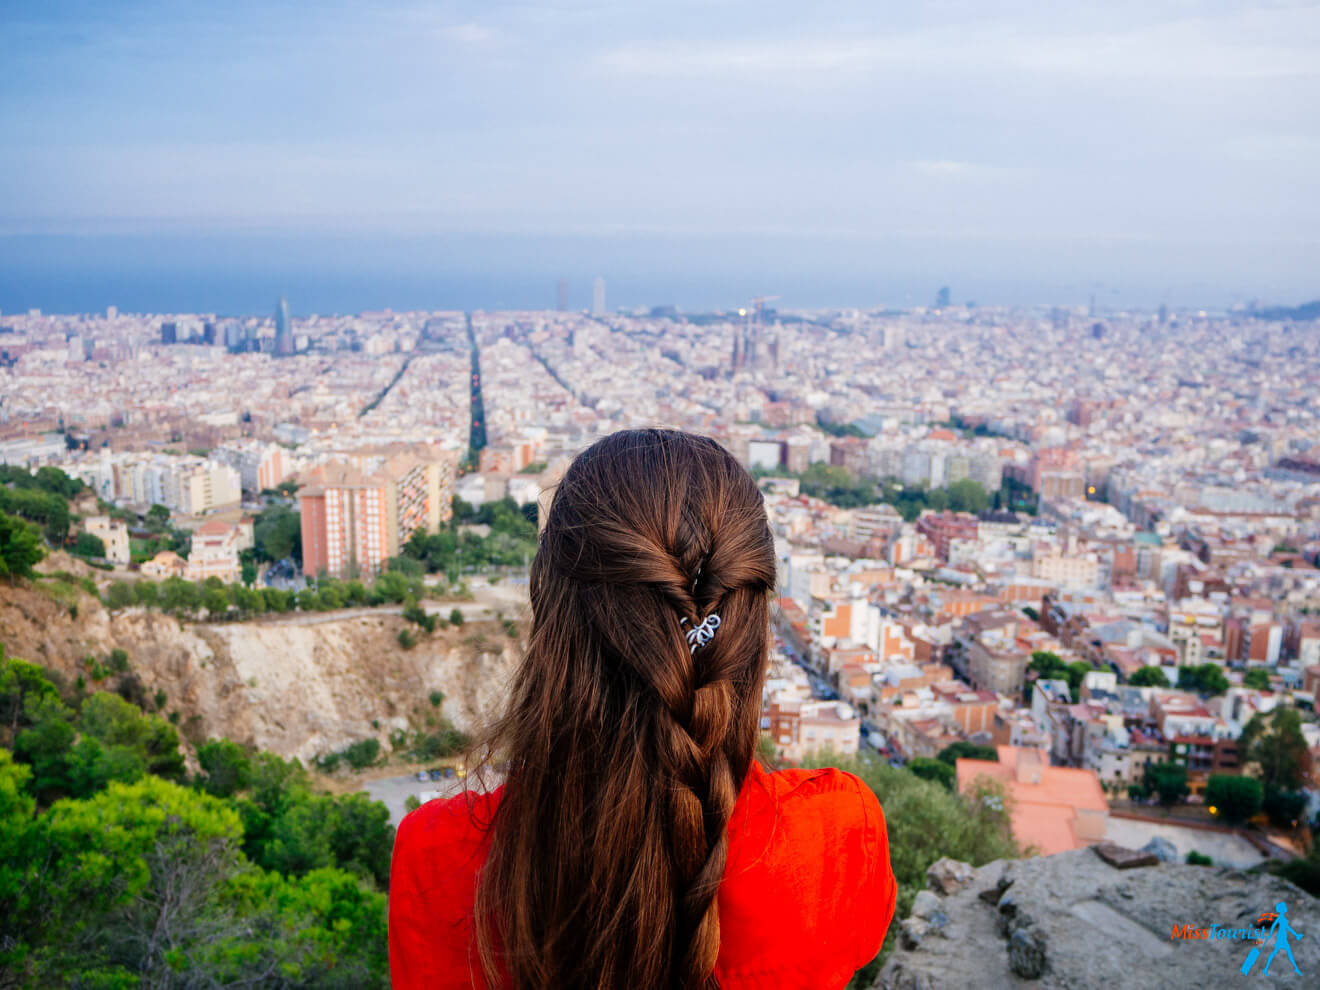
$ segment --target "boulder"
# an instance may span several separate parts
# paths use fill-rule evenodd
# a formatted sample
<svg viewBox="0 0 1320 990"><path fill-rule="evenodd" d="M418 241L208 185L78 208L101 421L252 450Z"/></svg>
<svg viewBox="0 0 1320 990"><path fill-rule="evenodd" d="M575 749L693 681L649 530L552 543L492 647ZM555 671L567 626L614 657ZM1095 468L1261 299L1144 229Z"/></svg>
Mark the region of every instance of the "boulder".
<svg viewBox="0 0 1320 990"><path fill-rule="evenodd" d="M939 911L940 905L940 900L938 896L929 890L924 890L917 893L912 906L911 915L923 919L929 919L933 913Z"/></svg>
<svg viewBox="0 0 1320 990"><path fill-rule="evenodd" d="M1132 850L1111 842L1103 842L1093 847L1096 853L1109 864L1119 869L1128 869L1155 865L1161 861L1159 856L1151 851Z"/></svg>
<svg viewBox="0 0 1320 990"><path fill-rule="evenodd" d="M1179 855L1176 847L1166 839L1157 836L1154 837L1142 847L1142 851L1154 854L1160 862L1171 863L1179 862Z"/></svg>
<svg viewBox="0 0 1320 990"><path fill-rule="evenodd" d="M970 864L945 857L938 860L929 867L926 874L929 888L939 894L947 896L961 890L972 878L974 871Z"/></svg>
<svg viewBox="0 0 1320 990"><path fill-rule="evenodd" d="M1020 928L1014 931L1008 942L1009 966L1016 975L1025 979L1038 979L1044 974L1046 966L1046 938L1038 927L1033 926L1029 928Z"/></svg>
<svg viewBox="0 0 1320 990"><path fill-rule="evenodd" d="M1320 901L1272 875L1160 862L1151 850L1143 854L1157 865L1119 868L1087 848L1044 857L996 862L971 870L968 879L945 897L921 899L922 916L908 937L899 928L899 944L889 955L875 985L886 990L960 990L970 987L1030 986L1044 990L1157 990L1222 986L1237 973L1254 944L1247 940L1226 938L1188 939L1170 937L1175 927L1241 929L1281 901L1287 902L1290 924L1308 937L1291 942L1302 977L1295 977L1285 960L1275 959L1268 978L1289 986L1313 985L1320 968L1320 936ZM932 869L933 880L962 871Z"/></svg>

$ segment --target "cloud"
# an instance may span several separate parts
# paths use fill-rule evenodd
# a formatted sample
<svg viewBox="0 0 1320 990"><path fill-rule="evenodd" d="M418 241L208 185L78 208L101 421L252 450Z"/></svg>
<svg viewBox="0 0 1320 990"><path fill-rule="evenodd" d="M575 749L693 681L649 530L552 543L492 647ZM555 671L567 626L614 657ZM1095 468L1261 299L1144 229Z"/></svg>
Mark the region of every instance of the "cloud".
<svg viewBox="0 0 1320 990"><path fill-rule="evenodd" d="M486 44L496 40L498 34L493 28L470 22L441 28L437 33L449 40L463 44L472 45Z"/></svg>
<svg viewBox="0 0 1320 990"><path fill-rule="evenodd" d="M719 77L794 84L814 76L918 74L954 76L1000 74L1054 76L1093 80L1112 79L1273 79L1289 77L1320 77L1320 60L1315 57L1315 44L1320 41L1320 8L1294 8L1274 10L1247 10L1220 17L1185 17L1122 30L1054 31L1036 23L976 22L949 27L804 38L745 40L639 41L616 46L600 53L596 64L606 72L635 77Z"/></svg>

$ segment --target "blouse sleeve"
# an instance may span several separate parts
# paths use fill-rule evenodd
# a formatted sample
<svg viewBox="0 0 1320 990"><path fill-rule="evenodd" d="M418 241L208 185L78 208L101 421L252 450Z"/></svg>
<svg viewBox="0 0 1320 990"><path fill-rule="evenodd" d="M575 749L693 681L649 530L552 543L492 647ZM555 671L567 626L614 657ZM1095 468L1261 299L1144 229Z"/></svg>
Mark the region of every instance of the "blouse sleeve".
<svg viewBox="0 0 1320 990"><path fill-rule="evenodd" d="M388 906L388 935L391 985L394 990L407 990L441 986L443 974L437 969L432 948L435 940L433 912L427 910L419 871L422 864L420 844L423 829L420 815L416 812L404 817L397 832L392 857Z"/></svg>
<svg viewBox="0 0 1320 990"><path fill-rule="evenodd" d="M860 968L868 963L879 953L895 912L897 885L891 866L887 833L883 811L877 797L866 784L858 780L857 784L861 803L865 845L870 855L864 875L860 896L858 961L855 968Z"/></svg>

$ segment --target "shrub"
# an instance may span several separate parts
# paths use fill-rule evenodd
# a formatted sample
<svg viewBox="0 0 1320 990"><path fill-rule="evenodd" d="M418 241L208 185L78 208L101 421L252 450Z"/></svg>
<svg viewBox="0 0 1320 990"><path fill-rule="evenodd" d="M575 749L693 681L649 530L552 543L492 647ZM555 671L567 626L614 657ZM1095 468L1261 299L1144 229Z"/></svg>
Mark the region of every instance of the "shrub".
<svg viewBox="0 0 1320 990"><path fill-rule="evenodd" d="M438 690L434 690L430 692L429 698L430 702L433 707L439 707L445 699L444 693Z"/></svg>
<svg viewBox="0 0 1320 990"><path fill-rule="evenodd" d="M461 627L464 623L464 617L459 607L454 607L451 612L448 619L449 623L455 626Z"/></svg>
<svg viewBox="0 0 1320 990"><path fill-rule="evenodd" d="M1260 811L1263 798L1261 783L1256 779L1244 776L1223 774L1209 776L1204 797L1207 806L1216 808L1226 821L1236 824L1245 822Z"/></svg>
<svg viewBox="0 0 1320 990"><path fill-rule="evenodd" d="M343 750L343 757L353 769L358 770L364 769L374 763L380 755L380 742L374 738L368 738L351 744Z"/></svg>
<svg viewBox="0 0 1320 990"><path fill-rule="evenodd" d="M400 646L405 649L412 649L416 644L417 640L415 634L406 628L398 630L397 639Z"/></svg>
<svg viewBox="0 0 1320 990"><path fill-rule="evenodd" d="M1192 850L1187 853L1186 860L1187 864L1191 865L1206 866L1213 866L1213 859L1206 855L1202 854L1195 850Z"/></svg>

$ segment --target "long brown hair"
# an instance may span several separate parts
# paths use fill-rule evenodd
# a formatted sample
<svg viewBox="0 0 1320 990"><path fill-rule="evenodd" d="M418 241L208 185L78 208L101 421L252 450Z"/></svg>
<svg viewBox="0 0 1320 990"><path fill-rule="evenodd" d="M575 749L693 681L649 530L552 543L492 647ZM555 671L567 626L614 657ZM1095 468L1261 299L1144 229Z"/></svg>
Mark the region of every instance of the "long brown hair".
<svg viewBox="0 0 1320 990"><path fill-rule="evenodd" d="M555 492L530 575L531 633L506 712L482 741L487 758L508 761L503 795L491 821L490 846L476 892L477 950L488 983L499 986L501 966L517 988L708 988L721 942L717 895L727 856L726 826L756 750L776 557L762 496L750 475L714 440L674 430L619 431L598 441L574 459ZM721 620L711 641L691 650L686 633L714 612Z"/></svg>

